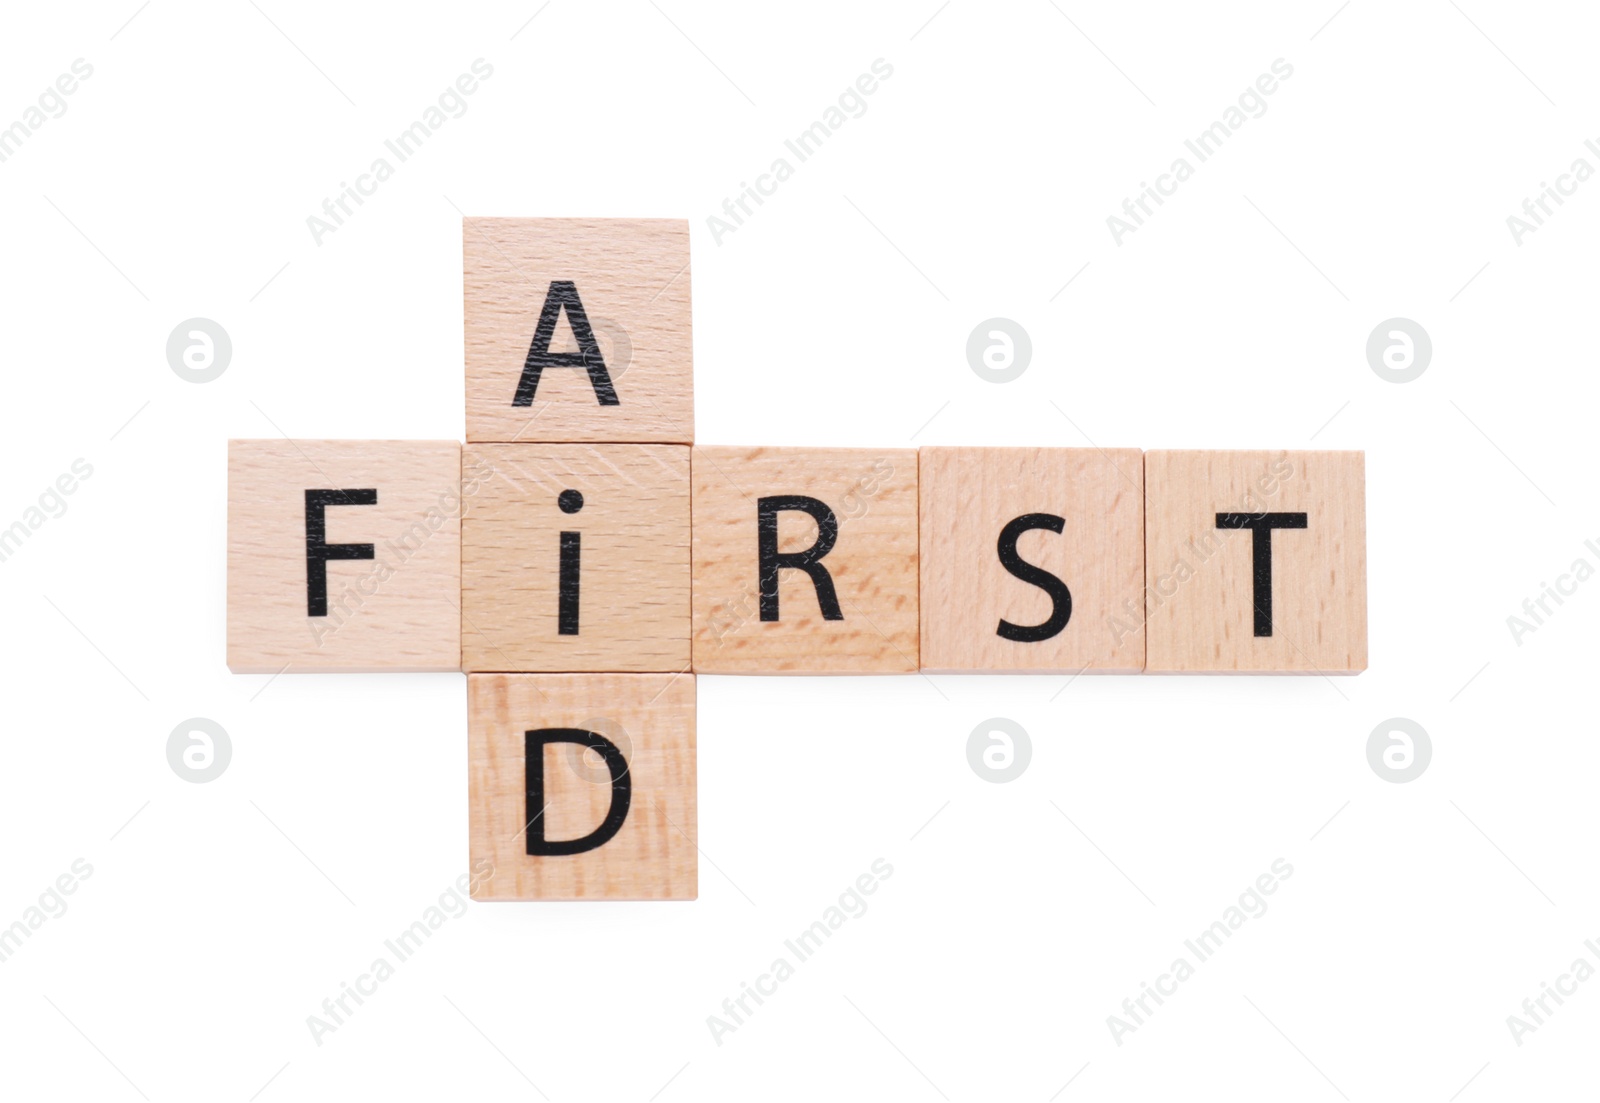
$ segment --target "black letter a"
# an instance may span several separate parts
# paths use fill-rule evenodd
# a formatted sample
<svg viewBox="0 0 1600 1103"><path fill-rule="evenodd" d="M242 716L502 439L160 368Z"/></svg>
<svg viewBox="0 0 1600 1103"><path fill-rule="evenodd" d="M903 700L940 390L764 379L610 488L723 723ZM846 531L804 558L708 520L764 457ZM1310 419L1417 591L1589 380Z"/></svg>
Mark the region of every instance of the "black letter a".
<svg viewBox="0 0 1600 1103"><path fill-rule="evenodd" d="M574 283L570 281L552 281L526 358L525 365L512 406L531 406L543 369L547 367L579 367L586 368L600 406L616 406L620 404ZM580 350L575 353L550 353L549 348L563 306Z"/></svg>

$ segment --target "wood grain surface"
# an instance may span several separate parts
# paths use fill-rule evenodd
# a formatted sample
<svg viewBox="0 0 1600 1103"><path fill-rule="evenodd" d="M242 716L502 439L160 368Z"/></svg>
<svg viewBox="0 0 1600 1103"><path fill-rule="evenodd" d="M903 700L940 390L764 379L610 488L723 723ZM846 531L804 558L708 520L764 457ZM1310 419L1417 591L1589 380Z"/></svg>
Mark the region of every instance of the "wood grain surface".
<svg viewBox="0 0 1600 1103"><path fill-rule="evenodd" d="M516 675L476 674L468 676L470 860L475 871L486 860L493 874L479 879L473 897L480 900L692 900L697 896L695 682L693 675ZM627 762L631 794L628 814L616 834L597 848L580 854L529 856L526 835L535 812L527 810L526 731L546 728L574 728L597 732L619 748ZM595 753L566 743L544 747L544 837L551 840L582 839L603 822L613 799L610 773Z"/></svg>
<svg viewBox="0 0 1600 1103"><path fill-rule="evenodd" d="M926 671L1138 673L1143 667L1143 462L1139 449L924 447L919 451L921 535L921 664ZM1017 626L1048 625L1057 605L1045 589L1017 577L1002 565L997 545L1005 525L1027 514L1047 514L1061 521L1061 532L1035 528L1020 534L1014 547L1023 562L1054 574L1067 588L1070 616L1054 637L1028 642L1005 638L998 631L1001 620Z"/></svg>
<svg viewBox="0 0 1600 1103"><path fill-rule="evenodd" d="M1364 453L1351 451L1151 451L1145 455L1146 535L1147 670L1151 672L1246 672L1355 673L1367 668L1367 638ZM1271 536L1271 636L1256 636L1252 531L1218 528L1217 514L1226 513L1305 513L1305 528L1276 529Z"/></svg>
<svg viewBox="0 0 1600 1103"><path fill-rule="evenodd" d="M472 444L463 451L463 468L481 475L483 487L470 498L463 525L461 616L463 668L470 672L684 672L690 669L690 450L686 445ZM560 562L563 531L579 535L578 634L560 632ZM570 489L582 494L582 508L570 515L559 508L561 494Z"/></svg>
<svg viewBox="0 0 1600 1103"><path fill-rule="evenodd" d="M463 221L466 426L468 442L692 442L694 420L688 223L677 219L568 219L468 218ZM588 373L581 367L544 368L530 406L512 405L553 280L573 283L615 392L617 405L602 405ZM568 313L561 312L550 352L579 352Z"/></svg>
<svg viewBox="0 0 1600 1103"><path fill-rule="evenodd" d="M831 674L913 672L918 668L918 606L917 464L915 449L874 449L696 447L693 458L694 665L696 672L756 674L793 673ZM760 620L758 552L758 501L765 496L810 496L828 505L837 518L837 543L822 561L832 579L842 619L825 620L814 582L800 569L778 571L779 620ZM786 510L778 515L778 547L781 552L802 552L818 541L819 525L806 513Z"/></svg>
<svg viewBox="0 0 1600 1103"><path fill-rule="evenodd" d="M457 442L233 440L229 442L228 527L227 663L237 673L404 671L456 670L460 665L460 617L456 605L460 589L461 461ZM377 500L372 505L328 505L324 510L326 544L372 544L373 559L330 560L326 564L327 615L309 616L306 490L375 490Z"/></svg>

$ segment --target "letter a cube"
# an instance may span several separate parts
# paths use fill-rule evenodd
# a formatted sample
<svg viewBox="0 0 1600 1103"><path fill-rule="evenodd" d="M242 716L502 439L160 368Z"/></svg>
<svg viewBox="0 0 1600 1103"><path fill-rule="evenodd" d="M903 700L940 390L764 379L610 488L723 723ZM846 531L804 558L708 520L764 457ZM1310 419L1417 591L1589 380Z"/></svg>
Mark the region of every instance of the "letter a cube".
<svg viewBox="0 0 1600 1103"><path fill-rule="evenodd" d="M468 442L632 442L689 444L693 439L692 358L688 224L684 220L468 218L463 223L465 316L466 420Z"/></svg>

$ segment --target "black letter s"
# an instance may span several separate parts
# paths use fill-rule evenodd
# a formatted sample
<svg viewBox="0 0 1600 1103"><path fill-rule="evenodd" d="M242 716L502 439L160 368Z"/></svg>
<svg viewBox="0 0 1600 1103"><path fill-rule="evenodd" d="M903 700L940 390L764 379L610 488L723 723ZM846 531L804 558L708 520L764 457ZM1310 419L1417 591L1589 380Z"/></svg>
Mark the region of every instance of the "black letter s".
<svg viewBox="0 0 1600 1103"><path fill-rule="evenodd" d="M1019 579L1045 591L1052 600L1052 611L1046 621L1036 626L1019 626L1001 618L996 633L1006 640L1028 643L1048 640L1059 634L1069 622L1072 609L1071 593L1065 583L1052 573L1023 561L1017 551L1017 541L1024 532L1043 529L1059 534L1064 531L1065 521L1062 517L1046 513L1033 513L1019 516L1005 525L1000 534L997 547L1000 561L1007 571Z"/></svg>

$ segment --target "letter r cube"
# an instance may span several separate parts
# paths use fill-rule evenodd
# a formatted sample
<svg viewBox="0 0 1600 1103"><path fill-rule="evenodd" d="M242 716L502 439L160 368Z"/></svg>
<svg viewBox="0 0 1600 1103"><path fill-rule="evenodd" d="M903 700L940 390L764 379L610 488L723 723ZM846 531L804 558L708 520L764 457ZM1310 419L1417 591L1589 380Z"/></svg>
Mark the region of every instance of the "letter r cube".
<svg viewBox="0 0 1600 1103"><path fill-rule="evenodd" d="M918 670L918 472L916 450L698 447L693 450L694 669L706 673L906 673Z"/></svg>

